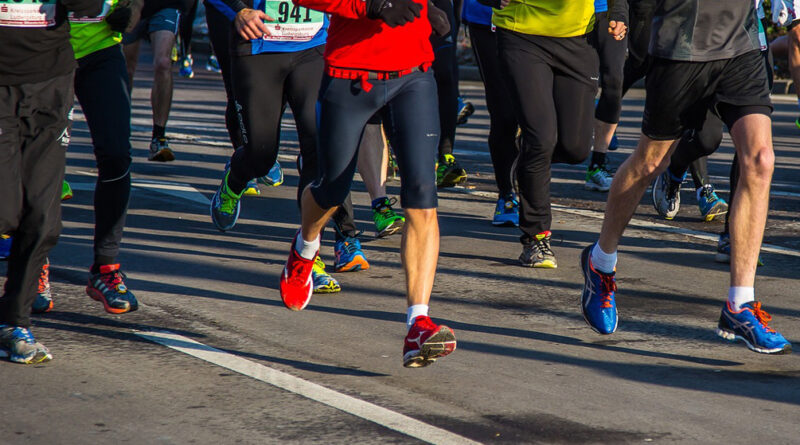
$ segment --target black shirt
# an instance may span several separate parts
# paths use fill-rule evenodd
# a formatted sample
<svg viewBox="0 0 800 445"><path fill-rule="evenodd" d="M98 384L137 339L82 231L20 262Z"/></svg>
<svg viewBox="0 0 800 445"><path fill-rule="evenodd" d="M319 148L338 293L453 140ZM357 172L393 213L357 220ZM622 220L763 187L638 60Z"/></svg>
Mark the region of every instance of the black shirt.
<svg viewBox="0 0 800 445"><path fill-rule="evenodd" d="M73 50L70 43L69 24L66 19L68 11L73 11L79 16L95 16L101 12L104 0L53 0L49 2L41 2L36 10L13 8L20 5L14 2L4 2L0 11L0 85L7 86L42 82L68 73L76 67ZM30 4L20 4L24 8Z"/></svg>
<svg viewBox="0 0 800 445"><path fill-rule="evenodd" d="M753 0L659 0L653 21L649 53L654 56L672 60L700 62L733 58L747 52L760 49L758 34L757 18Z"/></svg>

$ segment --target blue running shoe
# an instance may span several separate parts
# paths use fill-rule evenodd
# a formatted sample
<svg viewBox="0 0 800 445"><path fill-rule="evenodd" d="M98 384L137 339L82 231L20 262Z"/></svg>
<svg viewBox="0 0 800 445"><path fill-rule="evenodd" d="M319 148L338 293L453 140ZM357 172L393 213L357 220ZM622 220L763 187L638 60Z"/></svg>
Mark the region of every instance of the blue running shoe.
<svg viewBox="0 0 800 445"><path fill-rule="evenodd" d="M258 182L255 180L250 180L246 185L244 190L243 191L243 195L248 196L255 196L260 195L260 191L258 187Z"/></svg>
<svg viewBox="0 0 800 445"><path fill-rule="evenodd" d="M333 293L340 292L341 288L337 280L325 271L325 264L317 254L313 266L311 276L313 283L313 293Z"/></svg>
<svg viewBox="0 0 800 445"><path fill-rule="evenodd" d="M707 184L697 190L697 199L700 212L704 221L709 222L713 220L718 216L725 215L728 211L728 205L726 201L718 196L711 184Z"/></svg>
<svg viewBox="0 0 800 445"><path fill-rule="evenodd" d="M754 301L743 304L739 312L733 310L728 301L723 307L716 332L721 337L730 341L743 340L748 348L756 352L767 354L791 354L791 345L780 333L769 327L768 323L773 317L761 308L761 302Z"/></svg>
<svg viewBox="0 0 800 445"><path fill-rule="evenodd" d="M730 264L731 260L731 246L730 237L729 233L722 233L719 237L717 249L717 252L715 256L715 261L719 263ZM757 261L757 266L763 266L764 262L759 254Z"/></svg>
<svg viewBox="0 0 800 445"><path fill-rule="evenodd" d="M276 187L281 185L284 181L284 175L281 166L277 160L269 171L267 175L262 177L258 178L258 182L268 186L272 186Z"/></svg>
<svg viewBox="0 0 800 445"><path fill-rule="evenodd" d="M335 260L334 268L335 272L346 272L364 270L369 270L369 265L361 248L360 242L357 237L352 237L346 236L342 239L336 241L334 246Z"/></svg>
<svg viewBox="0 0 800 445"><path fill-rule="evenodd" d="M7 357L13 362L25 364L34 364L52 360L52 356L46 347L36 341L29 329L21 327L0 324L0 354Z"/></svg>
<svg viewBox="0 0 800 445"><path fill-rule="evenodd" d="M210 206L210 211L214 225L221 231L226 231L232 229L237 222L241 206L240 202L242 194L237 195L228 188L228 181L229 169L226 168L222 183L212 199Z"/></svg>
<svg viewBox="0 0 800 445"><path fill-rule="evenodd" d="M208 57L206 65L206 70L212 72L217 73L221 73L221 69L219 65L219 62L217 58L214 54L212 54Z"/></svg>
<svg viewBox="0 0 800 445"><path fill-rule="evenodd" d="M519 204L514 194L513 193L507 196L499 198L496 204L495 212L493 217L492 224L495 226L500 226L519 227Z"/></svg>
<svg viewBox="0 0 800 445"><path fill-rule="evenodd" d="M469 118L475 111L474 105L468 101L464 101L459 95L458 100L458 104L457 125L462 125L466 124Z"/></svg>
<svg viewBox="0 0 800 445"><path fill-rule="evenodd" d="M187 55L180 61L179 76L186 78L194 78L192 55Z"/></svg>
<svg viewBox="0 0 800 445"><path fill-rule="evenodd" d="M10 236L6 235L0 235L0 260L4 260L8 258L10 254L11 247L13 240Z"/></svg>
<svg viewBox="0 0 800 445"><path fill-rule="evenodd" d="M596 271L592 265L590 257L594 244L585 247L581 255L581 266L585 280L585 284L581 298L581 308L585 320L593 330L601 334L611 334L617 329L618 317L615 301L616 284L615 279L615 272L608 274Z"/></svg>
<svg viewBox="0 0 800 445"><path fill-rule="evenodd" d="M619 142L616 133L614 133L608 147L609 152L610 151L614 151L618 149L619 147Z"/></svg>

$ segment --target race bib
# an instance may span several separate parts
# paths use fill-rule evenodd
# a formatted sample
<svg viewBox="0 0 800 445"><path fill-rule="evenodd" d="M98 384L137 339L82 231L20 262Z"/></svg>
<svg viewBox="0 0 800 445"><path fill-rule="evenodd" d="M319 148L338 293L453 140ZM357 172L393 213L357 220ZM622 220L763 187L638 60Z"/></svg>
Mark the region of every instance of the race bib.
<svg viewBox="0 0 800 445"><path fill-rule="evenodd" d="M56 9L56 0L0 0L0 26L7 27L34 28L42 28L55 25Z"/></svg>
<svg viewBox="0 0 800 445"><path fill-rule="evenodd" d="M106 0L103 5L103 9L99 15L95 17L84 17L74 18L74 12L70 12L68 15L68 18L71 23L98 23L104 20L110 11L114 0Z"/></svg>
<svg viewBox="0 0 800 445"><path fill-rule="evenodd" d="M264 40L273 41L292 41L303 42L311 40L321 29L324 23L324 13L296 5L289 0L266 0L264 6L264 12L274 20L271 22L265 21L265 24L271 35L263 37Z"/></svg>

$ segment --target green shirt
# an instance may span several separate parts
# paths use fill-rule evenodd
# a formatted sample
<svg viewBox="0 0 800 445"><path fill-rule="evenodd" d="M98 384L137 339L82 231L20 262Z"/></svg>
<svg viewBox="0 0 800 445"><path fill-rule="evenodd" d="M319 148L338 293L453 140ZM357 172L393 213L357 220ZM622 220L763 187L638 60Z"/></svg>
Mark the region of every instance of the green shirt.
<svg viewBox="0 0 800 445"><path fill-rule="evenodd" d="M511 0L510 4L503 10L493 9L492 23L498 27L521 33L550 37L572 37L586 34L593 30L595 13L594 0Z"/></svg>
<svg viewBox="0 0 800 445"><path fill-rule="evenodd" d="M79 59L90 54L117 44L122 41L122 34L114 31L109 26L104 19L116 4L118 0L105 0L101 14L94 18L69 18L70 24L71 43L75 54L75 58Z"/></svg>

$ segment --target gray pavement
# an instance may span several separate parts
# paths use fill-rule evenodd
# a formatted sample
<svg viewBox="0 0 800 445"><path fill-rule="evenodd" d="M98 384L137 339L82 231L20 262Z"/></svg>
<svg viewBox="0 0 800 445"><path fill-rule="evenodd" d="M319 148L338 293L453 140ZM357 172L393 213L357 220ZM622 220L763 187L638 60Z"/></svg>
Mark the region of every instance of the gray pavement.
<svg viewBox="0 0 800 445"><path fill-rule="evenodd" d="M67 175L77 194L64 204L64 232L50 259L55 310L35 319L33 331L56 357L48 364L26 367L1 361L0 443L399 443L475 441L489 443L797 443L800 439L800 356L763 356L718 339L713 331L727 290L727 267L713 262L714 241L697 233L716 234L722 223L700 223L691 190L684 192L684 208L673 222L658 220L645 198L635 217L640 225L626 232L618 272L619 332L600 337L587 327L578 310L581 279L577 261L580 250L598 236L605 195L582 189L582 166L554 168L554 247L560 268L536 271L517 266L519 230L490 226L495 191L485 140L488 122L478 83L464 83L461 90L479 109L466 126L459 128L456 153L471 175L467 187L440 192L441 253L430 315L456 330L458 351L425 369L403 369L401 353L405 314L398 236L374 240L368 197L360 181L354 185L357 222L365 232L364 249L372 266L368 271L335 275L344 289L340 294L316 295L301 314L287 311L279 300L277 281L299 218L295 200L297 141L290 119L285 120L282 154L286 184L244 200L240 222L232 232L219 233L210 222L207 203L218 184L229 151L222 116L224 95L219 77L199 70L195 79L178 81L169 132L178 160L166 165L146 162L150 123L148 79L145 65L134 92L134 189L121 258L128 284L142 304L138 312L118 316L107 314L83 292L91 258L93 158L87 127L79 113L68 157ZM800 163L795 99L776 96L776 176L766 242L776 248L763 254L767 266L760 268L756 292L774 318L773 325L800 346L800 186L796 178ZM217 363L204 361L136 334L164 330L221 351ZM622 147L611 159L619 164L635 143L643 102L638 90L624 100ZM400 419L396 423L359 417L349 397L371 403L367 418L384 408L445 431L440 436L428 435L421 426ZM710 171L718 188L724 190L732 149L727 135L722 149L711 158ZM324 403L297 394L310 382L342 394ZM328 232L321 252L325 261L333 261L332 236ZM252 371L232 371L229 362L246 359ZM275 370L303 380L269 377ZM186 339L189 351L203 349ZM400 433L406 427L421 434Z"/></svg>

